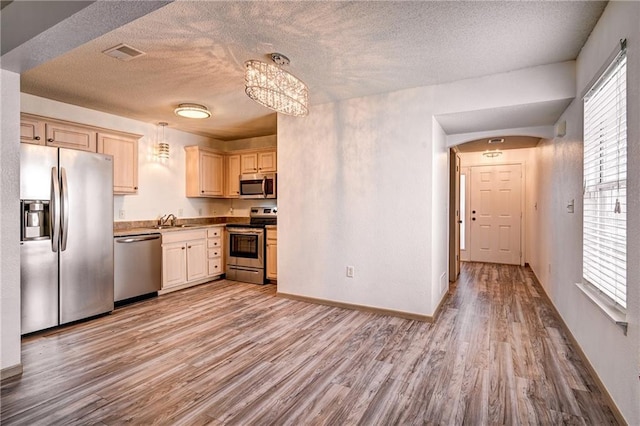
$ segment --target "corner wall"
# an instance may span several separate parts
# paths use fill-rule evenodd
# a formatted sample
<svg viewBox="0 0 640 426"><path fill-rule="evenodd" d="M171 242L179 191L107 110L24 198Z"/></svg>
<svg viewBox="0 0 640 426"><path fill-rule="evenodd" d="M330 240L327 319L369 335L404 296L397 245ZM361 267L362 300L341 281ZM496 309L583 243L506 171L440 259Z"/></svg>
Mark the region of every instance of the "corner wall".
<svg viewBox="0 0 640 426"><path fill-rule="evenodd" d="M19 121L20 99L19 92L20 80L19 74L1 69L0 84L1 99L0 104L0 132L1 136L0 149L0 168L2 179L0 186L0 212L2 220L0 222L0 323L1 334L0 341L0 368L3 372L2 376L19 374L22 370L21 365L20 330L21 319L20 312L20 251L19 247L20 235L19 192Z"/></svg>
<svg viewBox="0 0 640 426"><path fill-rule="evenodd" d="M540 193L537 238L538 254L531 266L568 327L628 423L634 425L640 424L640 304L640 143L640 26L640 2L610 2L577 59L577 98L559 119L567 122L566 136L543 141L538 149L538 186ZM582 194L583 110L581 98L589 81L593 79L623 37L627 39L628 118L627 123L628 148L627 277L627 319L629 326L627 334L591 302L575 285L582 280ZM566 211L566 203L575 198L575 214Z"/></svg>
<svg viewBox="0 0 640 426"><path fill-rule="evenodd" d="M446 232L447 220L440 224L434 219L432 202L434 151L432 143L432 114L428 106L432 104L432 89L419 88L311 107L309 117L297 118L278 115L278 147L279 175L278 282L279 292L319 299L399 311L420 315L432 315L437 301L433 300L432 289L433 284L432 227L441 226ZM346 266L354 266L354 278L346 277ZM447 186L446 149L442 179ZM447 197L446 185L441 192ZM446 261L442 271L447 271Z"/></svg>

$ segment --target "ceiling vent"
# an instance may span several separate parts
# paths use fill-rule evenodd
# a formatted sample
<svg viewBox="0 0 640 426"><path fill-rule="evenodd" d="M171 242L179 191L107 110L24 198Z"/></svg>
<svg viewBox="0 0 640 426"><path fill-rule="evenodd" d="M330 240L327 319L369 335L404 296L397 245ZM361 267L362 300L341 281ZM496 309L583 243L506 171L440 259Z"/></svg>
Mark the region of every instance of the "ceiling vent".
<svg viewBox="0 0 640 426"><path fill-rule="evenodd" d="M120 44L101 52L107 55L122 61L129 61L138 57L145 55L146 53L125 44Z"/></svg>

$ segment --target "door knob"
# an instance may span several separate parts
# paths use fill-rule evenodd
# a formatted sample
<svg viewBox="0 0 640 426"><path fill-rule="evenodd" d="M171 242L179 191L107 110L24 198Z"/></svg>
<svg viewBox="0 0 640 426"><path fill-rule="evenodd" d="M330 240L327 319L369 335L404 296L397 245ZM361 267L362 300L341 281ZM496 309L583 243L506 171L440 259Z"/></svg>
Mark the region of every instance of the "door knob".
<svg viewBox="0 0 640 426"><path fill-rule="evenodd" d="M458 223L461 224L464 222L461 220L459 220Z"/></svg>

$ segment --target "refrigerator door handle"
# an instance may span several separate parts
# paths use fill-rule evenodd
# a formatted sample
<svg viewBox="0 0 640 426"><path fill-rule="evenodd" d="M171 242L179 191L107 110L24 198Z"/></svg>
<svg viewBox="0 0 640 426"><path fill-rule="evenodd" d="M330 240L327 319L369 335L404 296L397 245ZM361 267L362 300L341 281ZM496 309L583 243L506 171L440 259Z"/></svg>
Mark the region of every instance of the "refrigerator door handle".
<svg viewBox="0 0 640 426"><path fill-rule="evenodd" d="M51 248L53 252L58 252L58 244L60 236L60 189L58 177L58 172L56 167L52 167L51 172L51 183L50 206L49 224L51 231Z"/></svg>
<svg viewBox="0 0 640 426"><path fill-rule="evenodd" d="M61 220L62 224L61 231L61 252L66 250L68 236L69 224L69 207L68 188L66 172L65 168L61 167L60 169L61 175L61 185L60 190L62 201L62 205L60 210L61 214Z"/></svg>

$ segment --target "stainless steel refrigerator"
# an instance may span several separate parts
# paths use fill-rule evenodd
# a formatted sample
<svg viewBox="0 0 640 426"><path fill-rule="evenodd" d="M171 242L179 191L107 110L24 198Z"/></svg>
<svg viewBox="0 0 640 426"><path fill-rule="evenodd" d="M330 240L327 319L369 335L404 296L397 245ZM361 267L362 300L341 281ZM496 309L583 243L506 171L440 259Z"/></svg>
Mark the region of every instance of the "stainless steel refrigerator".
<svg viewBox="0 0 640 426"><path fill-rule="evenodd" d="M114 306L113 237L113 169L112 156L75 150L25 144L21 144L20 196L21 200L21 333L25 334L112 311Z"/></svg>

